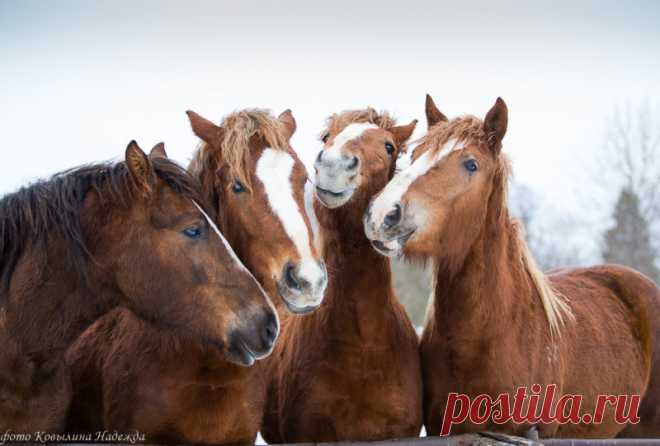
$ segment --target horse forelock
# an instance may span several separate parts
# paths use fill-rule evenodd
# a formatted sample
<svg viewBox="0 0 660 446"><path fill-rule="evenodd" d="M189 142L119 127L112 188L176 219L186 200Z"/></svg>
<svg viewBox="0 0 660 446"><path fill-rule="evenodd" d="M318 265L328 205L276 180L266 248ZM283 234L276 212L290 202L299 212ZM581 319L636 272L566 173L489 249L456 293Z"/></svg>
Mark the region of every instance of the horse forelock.
<svg viewBox="0 0 660 446"><path fill-rule="evenodd" d="M252 138L256 136L261 137L268 148L281 151L288 151L290 148L284 124L267 110L263 109L245 109L233 113L225 117L220 125L221 129L219 141L212 145L205 142L198 147L189 166L189 170L196 178L201 179L209 169L214 169L220 163L227 164L231 175L249 187L251 186L249 170L253 164L253 149L251 142Z"/></svg>
<svg viewBox="0 0 660 446"><path fill-rule="evenodd" d="M448 142L455 141L455 147L459 148L469 144L474 144L484 147L487 141L486 133L483 129L483 121L475 116L469 115L465 115L453 119L447 122L443 122L434 126L421 138L411 143L417 147L427 147L431 154L435 157L445 148Z"/></svg>
<svg viewBox="0 0 660 446"><path fill-rule="evenodd" d="M327 132L337 135L345 128L351 124L360 123L370 123L384 129L389 129L395 126L396 121L392 115L386 111L379 112L370 107L364 109L348 110L334 114L328 117L326 121L326 129L320 135L321 139Z"/></svg>

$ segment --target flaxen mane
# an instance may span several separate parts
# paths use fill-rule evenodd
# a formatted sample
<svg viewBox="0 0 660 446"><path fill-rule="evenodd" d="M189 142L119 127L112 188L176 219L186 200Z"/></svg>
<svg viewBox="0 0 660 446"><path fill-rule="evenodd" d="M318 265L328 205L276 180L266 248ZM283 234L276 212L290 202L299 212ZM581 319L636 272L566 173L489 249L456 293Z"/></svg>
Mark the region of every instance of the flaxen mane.
<svg viewBox="0 0 660 446"><path fill-rule="evenodd" d="M574 319L574 315L565 297L553 289L546 276L538 266L525 240L519 222L514 220L512 235L521 255L521 262L523 270L527 272L532 283L538 293L553 336L560 334L560 329L568 319ZM483 129L483 120L471 115L467 115L450 120L447 124L433 126L428 133L418 141L419 145L429 146L435 155L450 141L454 140L453 150L458 150L466 143L476 144L480 147L486 147L489 137ZM506 156L500 153L497 162L497 167L500 171L494 176L502 179L501 184L494 186L501 188L501 203L496 204L501 209L507 209L507 200L508 180L511 170L510 163Z"/></svg>
<svg viewBox="0 0 660 446"><path fill-rule="evenodd" d="M372 123L384 129L389 129L395 125L395 119L387 112L378 112L369 106L368 108L359 110L348 110L331 115L327 120L326 131L322 132L321 139L328 132L336 135L341 132L344 128L353 123Z"/></svg>
<svg viewBox="0 0 660 446"><path fill-rule="evenodd" d="M277 150L286 150L289 146L285 131L284 124L267 110L261 109L246 109L228 115L220 125L222 130L219 136L218 147L212 147L205 143L201 144L194 155L188 169L195 178L202 179L203 172L210 172L214 174L217 168L217 160L222 159L229 167L231 175L247 186L251 186L250 176L248 172L251 161L250 140L255 136L263 139L270 148Z"/></svg>
<svg viewBox="0 0 660 446"><path fill-rule="evenodd" d="M86 267L90 259L90 255L81 225L81 207L86 194L92 190L97 192L101 201L127 207L133 196L132 181L125 162L115 164L103 163L79 167L56 174L47 180L42 180L3 197L0 202L0 305L7 291L15 268L24 250L30 247L45 248L50 237L62 237L68 247L68 260L74 269L86 279ZM168 160L159 158L151 160L157 175L178 193L202 203L198 193L198 186L182 168Z"/></svg>

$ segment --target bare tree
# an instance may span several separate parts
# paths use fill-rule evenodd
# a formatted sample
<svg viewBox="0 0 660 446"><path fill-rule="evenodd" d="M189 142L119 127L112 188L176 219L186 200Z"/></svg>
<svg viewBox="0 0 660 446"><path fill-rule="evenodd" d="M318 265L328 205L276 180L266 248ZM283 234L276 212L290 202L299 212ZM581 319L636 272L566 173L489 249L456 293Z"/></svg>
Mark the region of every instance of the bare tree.
<svg viewBox="0 0 660 446"><path fill-rule="evenodd" d="M652 236L656 245L659 241L658 226L660 219L660 110L647 99L636 105L628 103L623 106L616 107L607 121L606 136L602 154L596 157L596 169L594 173L597 177L596 185L606 192L612 207L621 190L628 190L639 198L639 209L642 216L651 226Z"/></svg>
<svg viewBox="0 0 660 446"><path fill-rule="evenodd" d="M601 146L589 162L593 186L586 188L581 184L581 195L586 207L590 206L593 215L598 215L602 222L610 222L613 217L614 223L601 228L604 232L601 247L604 261L614 261L636 267L639 261L630 249L621 251L631 253L628 257L619 256L615 258L611 246L614 240L629 240L630 236L617 232L624 231L629 225L622 224L621 208L621 200L627 197L634 197L639 219L646 223L649 241L637 240L628 241L636 246L649 245L650 253L660 253L660 110L657 105L647 99L635 104L630 102L614 108L605 121L604 140ZM660 258L655 254L655 258L651 260L646 273L656 271L660 264Z"/></svg>
<svg viewBox="0 0 660 446"><path fill-rule="evenodd" d="M660 280L660 273L654 262L657 256L650 242L648 223L641 214L639 207L639 199L630 189L624 188L620 194L614 212L615 225L605 233L603 257L606 262L624 264L633 268L643 273L656 282Z"/></svg>

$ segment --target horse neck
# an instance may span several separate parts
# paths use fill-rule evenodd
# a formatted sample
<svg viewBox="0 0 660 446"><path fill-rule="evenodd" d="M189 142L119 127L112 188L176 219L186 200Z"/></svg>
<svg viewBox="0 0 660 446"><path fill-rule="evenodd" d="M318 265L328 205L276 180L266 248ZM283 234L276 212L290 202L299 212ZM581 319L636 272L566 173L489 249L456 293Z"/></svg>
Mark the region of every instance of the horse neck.
<svg viewBox="0 0 660 446"><path fill-rule="evenodd" d="M108 282L91 260L88 278L83 277L70 262L61 260L68 258L67 252L69 248L61 236L53 235L44 246L34 246L23 255L13 275L7 305L7 329L20 343L24 351L36 353L53 350L62 352L90 325L101 315L117 304L121 299L119 291ZM91 254L95 252L93 246L89 245Z"/></svg>
<svg viewBox="0 0 660 446"><path fill-rule="evenodd" d="M433 316L430 320L433 325L433 330L448 333L454 331L484 338L508 336L517 332L510 328L523 312L526 319L544 317L535 310L540 310L538 299L534 299L536 292L522 261L523 252L516 224L510 220L506 206L496 203L489 206L484 225L460 262L453 264L439 253L434 260L434 291ZM529 314L530 308L534 309L534 313ZM502 198L496 197L497 202Z"/></svg>
<svg viewBox="0 0 660 446"><path fill-rule="evenodd" d="M372 325L369 329L379 329L372 324L378 325L383 320L377 316L387 313L394 298L389 260L375 251L371 246L364 233L362 217L366 203L350 203L338 209L328 209L320 205L317 200L315 207L321 229L322 245L321 250L328 269L329 281L324 302L317 316L338 325L336 329L350 332L353 328L359 332L367 329L364 324Z"/></svg>

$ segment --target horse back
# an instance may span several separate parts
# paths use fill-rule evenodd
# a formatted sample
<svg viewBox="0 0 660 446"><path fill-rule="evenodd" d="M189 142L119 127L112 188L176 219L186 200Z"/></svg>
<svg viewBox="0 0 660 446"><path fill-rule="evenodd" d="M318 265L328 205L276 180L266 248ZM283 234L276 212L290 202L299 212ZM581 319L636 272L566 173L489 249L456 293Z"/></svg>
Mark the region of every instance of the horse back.
<svg viewBox="0 0 660 446"><path fill-rule="evenodd" d="M649 368L654 354L659 349L656 340L658 333L658 321L660 317L660 290L654 282L642 274L630 268L619 265L599 265L594 267L582 268L566 268L550 272L548 276L549 280L558 291L565 296L574 308L578 309L582 307L608 306L608 299L596 299L601 296L615 296L618 303L622 305L628 314L631 328L640 345L645 360ZM604 320L604 325L609 321Z"/></svg>
<svg viewBox="0 0 660 446"><path fill-rule="evenodd" d="M609 290L627 310L633 335L640 345L647 385L639 411L640 423L629 426L619 435L625 437L643 437L650 438L660 436L660 289L651 279L632 269L621 265L601 265L589 268L564 269L550 272L549 279L561 292L571 285L577 285L587 289L591 286L600 286ZM603 300L590 303L593 305L603 305ZM617 336L614 332L610 331L610 336ZM565 292L571 301L572 296Z"/></svg>

